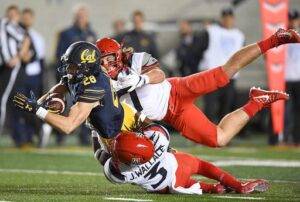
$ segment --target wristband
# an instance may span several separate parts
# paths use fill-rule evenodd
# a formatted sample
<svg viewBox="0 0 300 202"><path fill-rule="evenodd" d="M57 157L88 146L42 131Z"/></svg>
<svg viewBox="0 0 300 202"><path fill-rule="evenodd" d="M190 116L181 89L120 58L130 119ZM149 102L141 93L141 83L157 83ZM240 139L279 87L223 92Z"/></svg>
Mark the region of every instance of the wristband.
<svg viewBox="0 0 300 202"><path fill-rule="evenodd" d="M46 116L48 113L48 111L42 107L39 107L36 113L37 117L43 120L44 120Z"/></svg>

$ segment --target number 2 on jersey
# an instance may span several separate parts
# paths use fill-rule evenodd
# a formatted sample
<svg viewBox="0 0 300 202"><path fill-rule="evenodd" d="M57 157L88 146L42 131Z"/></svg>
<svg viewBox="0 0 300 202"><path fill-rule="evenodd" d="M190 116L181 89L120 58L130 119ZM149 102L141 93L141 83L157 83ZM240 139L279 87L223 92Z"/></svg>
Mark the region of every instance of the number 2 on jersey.
<svg viewBox="0 0 300 202"><path fill-rule="evenodd" d="M89 77L84 77L83 81L83 85L85 86L91 84L92 83L96 83L96 79L95 76L87 76Z"/></svg>

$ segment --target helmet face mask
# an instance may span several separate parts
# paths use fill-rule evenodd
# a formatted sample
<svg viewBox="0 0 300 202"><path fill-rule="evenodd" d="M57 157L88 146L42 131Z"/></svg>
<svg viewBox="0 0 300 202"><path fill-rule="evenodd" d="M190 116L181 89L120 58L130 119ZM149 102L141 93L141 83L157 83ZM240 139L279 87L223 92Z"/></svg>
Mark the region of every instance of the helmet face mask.
<svg viewBox="0 0 300 202"><path fill-rule="evenodd" d="M97 41L97 46L100 51L101 55L101 61L102 59L101 65L106 69L108 74L112 79L116 79L119 73L124 67L122 60L122 47L118 42L113 39L109 38L104 38ZM114 57L114 61L110 61L109 59L111 58ZM104 60L105 62L102 61Z"/></svg>
<svg viewBox="0 0 300 202"><path fill-rule="evenodd" d="M67 83L74 84L82 81L85 75L85 73L81 65L71 64L64 64L58 68L58 71L61 77L67 81L69 82Z"/></svg>
<svg viewBox="0 0 300 202"><path fill-rule="evenodd" d="M123 68L119 66L118 63L116 54L112 53L101 57L101 64L106 70L111 79L116 79L119 73L122 69Z"/></svg>

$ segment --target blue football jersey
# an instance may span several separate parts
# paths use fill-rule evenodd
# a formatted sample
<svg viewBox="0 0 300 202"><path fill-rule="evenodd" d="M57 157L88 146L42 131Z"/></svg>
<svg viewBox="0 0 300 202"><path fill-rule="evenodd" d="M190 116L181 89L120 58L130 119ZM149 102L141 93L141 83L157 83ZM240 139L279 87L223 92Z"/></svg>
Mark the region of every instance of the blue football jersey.
<svg viewBox="0 0 300 202"><path fill-rule="evenodd" d="M91 103L99 101L100 104L92 110L88 118L89 123L96 129L103 138L112 138L116 136L121 130L124 119L124 110L122 106L119 102L117 95L111 86L111 82L109 77L102 71L98 76L88 76L84 78L82 82L72 85L68 84L68 87L74 102L84 102Z"/></svg>

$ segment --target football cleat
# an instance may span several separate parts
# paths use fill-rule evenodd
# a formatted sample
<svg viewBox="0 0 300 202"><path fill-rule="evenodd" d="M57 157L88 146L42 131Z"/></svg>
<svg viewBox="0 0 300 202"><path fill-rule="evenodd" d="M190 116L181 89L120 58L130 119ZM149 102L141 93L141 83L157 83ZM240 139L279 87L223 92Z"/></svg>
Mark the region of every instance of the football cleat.
<svg viewBox="0 0 300 202"><path fill-rule="evenodd" d="M300 35L295 30L291 29L286 30L281 28L277 30L274 35L275 37L276 43L275 41L276 47L283 44L292 43L300 43Z"/></svg>
<svg viewBox="0 0 300 202"><path fill-rule="evenodd" d="M279 100L287 100L289 99L289 95L287 93L280 91L275 90L269 91L260 89L260 88L253 87L250 89L249 96L250 100L252 100L258 103L263 107L270 107L270 104Z"/></svg>
<svg viewBox="0 0 300 202"><path fill-rule="evenodd" d="M239 193L244 194L256 193L263 192L267 191L269 187L269 183L265 180L261 179L258 180L250 181L243 184L241 190L239 190Z"/></svg>

